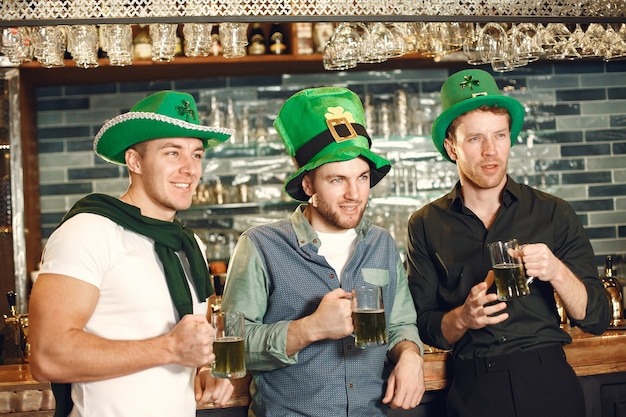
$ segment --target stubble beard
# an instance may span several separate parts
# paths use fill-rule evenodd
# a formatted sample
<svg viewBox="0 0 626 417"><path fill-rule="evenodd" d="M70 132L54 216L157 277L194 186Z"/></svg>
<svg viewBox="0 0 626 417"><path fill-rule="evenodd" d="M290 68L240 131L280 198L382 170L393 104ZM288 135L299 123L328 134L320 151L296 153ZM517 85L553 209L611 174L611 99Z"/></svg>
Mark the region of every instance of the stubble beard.
<svg viewBox="0 0 626 417"><path fill-rule="evenodd" d="M345 230L355 228L360 222L363 216L365 210L365 206L359 205L359 206L353 215L347 216L341 214L328 205L323 202L319 202L316 209L320 214L331 226Z"/></svg>
<svg viewBox="0 0 626 417"><path fill-rule="evenodd" d="M485 175L480 172L480 167L475 167L467 165L460 167L464 175L466 181L470 183L474 188L486 190L497 187L502 184L503 180L506 175L506 164L500 164L500 168L496 174L492 175Z"/></svg>

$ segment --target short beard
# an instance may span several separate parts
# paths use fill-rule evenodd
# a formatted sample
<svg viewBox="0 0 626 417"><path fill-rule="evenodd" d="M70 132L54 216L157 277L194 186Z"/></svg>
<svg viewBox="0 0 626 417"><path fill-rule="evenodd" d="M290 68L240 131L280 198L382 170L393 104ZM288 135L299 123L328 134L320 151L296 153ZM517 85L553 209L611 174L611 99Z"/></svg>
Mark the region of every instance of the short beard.
<svg viewBox="0 0 626 417"><path fill-rule="evenodd" d="M339 215L339 214L331 209L330 206L316 199L315 203L318 204L313 206L318 213L325 219L328 224L334 227L345 230L351 229L356 227L360 222L363 216L366 207L359 207L359 211L352 216L348 219Z"/></svg>

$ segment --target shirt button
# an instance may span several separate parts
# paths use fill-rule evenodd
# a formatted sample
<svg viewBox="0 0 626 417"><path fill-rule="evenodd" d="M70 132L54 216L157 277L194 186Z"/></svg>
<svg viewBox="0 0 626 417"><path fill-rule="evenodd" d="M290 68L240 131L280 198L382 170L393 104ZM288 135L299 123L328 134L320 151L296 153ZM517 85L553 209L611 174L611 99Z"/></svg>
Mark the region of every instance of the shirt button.
<svg viewBox="0 0 626 417"><path fill-rule="evenodd" d="M318 243L318 239L316 237L314 240L313 238L313 243Z"/></svg>
<svg viewBox="0 0 626 417"><path fill-rule="evenodd" d="M349 383L348 387L349 385L349 388L353 388L353 383Z"/></svg>
<svg viewBox="0 0 626 417"><path fill-rule="evenodd" d="M335 278L335 274L331 273L330 275L329 273L329 278L334 279Z"/></svg>
<svg viewBox="0 0 626 417"><path fill-rule="evenodd" d="M503 336L500 338L501 342L506 342L508 340L506 336Z"/></svg>
<svg viewBox="0 0 626 417"><path fill-rule="evenodd" d="M494 368L495 364L494 362L488 362L487 365L487 367L491 369L492 368Z"/></svg>
<svg viewBox="0 0 626 417"><path fill-rule="evenodd" d="M352 350L352 347L354 347L350 344L347 345L347 350Z"/></svg>

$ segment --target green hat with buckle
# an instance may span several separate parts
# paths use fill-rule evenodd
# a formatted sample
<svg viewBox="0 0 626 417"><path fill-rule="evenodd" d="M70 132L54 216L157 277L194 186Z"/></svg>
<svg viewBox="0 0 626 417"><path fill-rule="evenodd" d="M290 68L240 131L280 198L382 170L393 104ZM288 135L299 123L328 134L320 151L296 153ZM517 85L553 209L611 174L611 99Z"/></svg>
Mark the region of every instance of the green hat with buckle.
<svg viewBox="0 0 626 417"><path fill-rule="evenodd" d="M443 145L448 127L457 117L484 105L489 106L496 105L507 109L511 118L511 127L510 132L511 146L513 146L523 125L525 110L522 104L516 99L502 95L493 76L484 70L470 69L457 72L452 75L443 83L440 94L441 100L442 112L435 121L432 128L432 140L439 152L447 159L452 162Z"/></svg>
<svg viewBox="0 0 626 417"><path fill-rule="evenodd" d="M105 160L118 164L125 165L125 153L127 149L138 143L154 139L187 137L201 139L206 150L225 141L235 132L230 128L202 126L194 98L189 94L181 92L165 90L152 94L137 103L126 113L117 116L105 123L95 137L93 147L95 152Z"/></svg>
<svg viewBox="0 0 626 417"><path fill-rule="evenodd" d="M283 105L275 120L274 125L297 169L286 181L284 188L286 193L296 200L305 202L309 199L302 187L302 179L306 173L326 163L344 161L360 157L367 161L371 168L370 187L374 186L389 172L391 165L389 161L370 150L372 142L366 130L364 111L359 97L348 89L340 87L323 87L302 90L289 98Z"/></svg>

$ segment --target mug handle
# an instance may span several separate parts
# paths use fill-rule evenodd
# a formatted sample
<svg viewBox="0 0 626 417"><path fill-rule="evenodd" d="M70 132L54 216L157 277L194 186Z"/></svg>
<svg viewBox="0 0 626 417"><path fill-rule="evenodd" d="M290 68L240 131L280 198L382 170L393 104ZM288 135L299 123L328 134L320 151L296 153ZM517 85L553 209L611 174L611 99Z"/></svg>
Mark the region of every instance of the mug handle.
<svg viewBox="0 0 626 417"><path fill-rule="evenodd" d="M536 277L531 277L533 276L527 278L526 282L528 286L529 285L534 281ZM523 245L519 245L518 250L519 251L521 251L525 245L524 243Z"/></svg>

